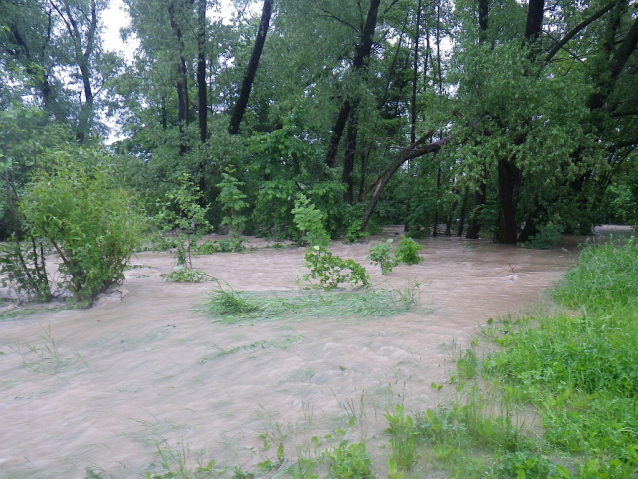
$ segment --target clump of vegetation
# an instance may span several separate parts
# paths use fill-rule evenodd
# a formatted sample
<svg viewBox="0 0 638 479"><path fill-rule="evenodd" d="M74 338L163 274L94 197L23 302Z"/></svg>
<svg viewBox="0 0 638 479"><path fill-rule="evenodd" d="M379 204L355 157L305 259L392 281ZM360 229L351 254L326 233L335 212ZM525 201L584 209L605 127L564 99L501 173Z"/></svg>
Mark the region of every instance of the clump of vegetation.
<svg viewBox="0 0 638 479"><path fill-rule="evenodd" d="M631 305L636 306L638 298L638 243L635 238L624 241L612 240L602 245L590 245L584 248L581 253L578 265L570 269L552 292L552 297L558 302L572 308L583 308L589 311L604 312L626 307Z"/></svg>
<svg viewBox="0 0 638 479"><path fill-rule="evenodd" d="M292 315L298 318L309 316L340 316L375 317L399 314L420 307L419 283L415 282L402 288L392 289L366 289L352 292L324 293L316 290L273 294L242 292L234 291L228 284L225 289L218 283L210 295L209 300L204 304L202 309L216 320L231 322L288 317Z"/></svg>
<svg viewBox="0 0 638 479"><path fill-rule="evenodd" d="M361 285L362 287L366 287L370 286L370 279L365 270L362 266L351 259L346 260L334 255L326 248L322 246L314 246L305 254L306 267L310 269L310 273L304 275L304 280L319 279L317 286L326 290L336 289L342 284L349 283L353 286Z"/></svg>
<svg viewBox="0 0 638 479"><path fill-rule="evenodd" d="M418 253L422 248L422 246L411 238L401 235L400 240L394 253L396 261L411 265L418 264L422 259Z"/></svg>
<svg viewBox="0 0 638 479"><path fill-rule="evenodd" d="M230 239L224 238L217 240L207 240L194 246L194 253L201 255L230 252L241 253L245 252L246 248L245 243L246 239L238 235L233 235Z"/></svg>
<svg viewBox="0 0 638 479"><path fill-rule="evenodd" d="M96 151L71 148L55 152L51 155L47 166L36 171L26 188L20 206L25 222L25 228L33 239L46 241L59 256L62 262L59 268L64 286L73 293L78 300L86 301L112 285L124 280L124 271L132 254L140 243L145 225L145 220L138 212L132 197L113 183L114 171L102 163L102 156ZM37 258L43 259L42 248L36 242L30 259L34 269L22 269L22 287L34 292L36 296L45 299L47 284L43 270L36 267ZM27 264L29 260L17 263L19 268ZM39 282L39 286L33 285L33 280ZM15 251L14 256L19 256L20 252Z"/></svg>
<svg viewBox="0 0 638 479"><path fill-rule="evenodd" d="M339 445L330 451L326 451L326 455L330 462L330 477L337 479L372 479L375 477L372 469L370 455L365 452L365 443L356 443L350 444L346 441L341 441Z"/></svg>
<svg viewBox="0 0 638 479"><path fill-rule="evenodd" d="M529 237L528 241L527 241L521 245L526 248L548 249L559 244L562 240L562 232L564 231L564 227L560 224L551 221L542 225L538 229L538 233Z"/></svg>
<svg viewBox="0 0 638 479"><path fill-rule="evenodd" d="M49 302L53 297L52 284L46 269L46 256L49 246L41 239L29 235L26 241L22 241L14 234L8 242L0 245L0 273L4 276L2 282L3 287L11 286L19 297L26 296L28 300L40 302Z"/></svg>
<svg viewBox="0 0 638 479"><path fill-rule="evenodd" d="M222 181L215 186L221 189L216 200L221 204L221 208L225 215L220 224L228 226L230 234L234 237L240 235L247 221L247 217L240 213L250 205L246 202L247 196L239 188L245 186L245 183L238 180L233 175L236 171L233 165L228 165L222 173Z"/></svg>
<svg viewBox="0 0 638 479"><path fill-rule="evenodd" d="M297 195L294 208L292 212L294 215L294 222L299 232L299 244L303 246L313 246L324 247L328 245L330 241L330 237L326 231L325 226L326 214L315 207L311 200L301 193Z"/></svg>
<svg viewBox="0 0 638 479"><path fill-rule="evenodd" d="M163 231L172 233L177 240L177 245L173 251L173 256L178 267L192 268L192 255L194 254L195 246L203 234L210 230L211 226L206 218L210 205L202 206L203 200L203 195L198 186L191 181L190 175L184 174L179 179L179 187L166 193L164 200L156 202L159 211L155 217L155 221Z"/></svg>
<svg viewBox="0 0 638 479"><path fill-rule="evenodd" d="M163 276L164 280L172 282L185 282L196 283L204 281L214 281L215 279L204 272L200 270L194 269L190 269L178 266L171 272Z"/></svg>
<svg viewBox="0 0 638 479"><path fill-rule="evenodd" d="M383 243L379 243L371 247L369 250L368 258L370 259L371 263L380 266L383 275L391 273L393 268L399 264L399 262L396 257L391 257L393 239L389 239Z"/></svg>

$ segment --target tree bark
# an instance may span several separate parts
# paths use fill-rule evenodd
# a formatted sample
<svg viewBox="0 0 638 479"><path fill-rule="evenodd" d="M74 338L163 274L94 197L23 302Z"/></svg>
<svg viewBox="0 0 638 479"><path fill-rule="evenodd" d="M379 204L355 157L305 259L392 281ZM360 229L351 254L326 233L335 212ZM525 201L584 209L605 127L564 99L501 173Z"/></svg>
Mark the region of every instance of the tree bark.
<svg viewBox="0 0 638 479"><path fill-rule="evenodd" d="M355 46L355 55L353 61L353 71L358 72L363 69L366 59L370 56L377 19L379 6L381 0L370 0L370 4L360 43ZM327 149L325 160L325 164L330 168L334 167L339 144L345 127L346 121L350 114L351 105L350 100L346 99L343 103L331 132L330 142Z"/></svg>
<svg viewBox="0 0 638 479"><path fill-rule="evenodd" d="M206 8L206 0L198 0L198 24L197 43L198 49L197 72L198 102L198 123L200 134L200 142L204 143L208 140L207 121L208 112L207 108L206 56L207 31Z"/></svg>
<svg viewBox="0 0 638 479"><path fill-rule="evenodd" d="M499 227L497 237L497 241L503 244L516 244L518 237L518 228L516 220L516 198L521 179L521 170L512 160L503 158L499 160L498 165L499 199L500 206L499 223Z"/></svg>
<svg viewBox="0 0 638 479"><path fill-rule="evenodd" d="M269 27L272 11L272 0L264 0L261 18L256 38L252 52L244 77L238 99L233 110L229 123L228 132L232 135L237 135L239 132L239 127L244 116L262 53Z"/></svg>

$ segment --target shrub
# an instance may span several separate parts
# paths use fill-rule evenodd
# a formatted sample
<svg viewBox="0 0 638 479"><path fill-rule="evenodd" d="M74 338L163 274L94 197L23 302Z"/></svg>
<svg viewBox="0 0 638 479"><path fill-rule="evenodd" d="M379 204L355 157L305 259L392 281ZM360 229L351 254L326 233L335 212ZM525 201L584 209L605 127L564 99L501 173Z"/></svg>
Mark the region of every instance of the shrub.
<svg viewBox="0 0 638 479"><path fill-rule="evenodd" d="M396 261L405 263L409 265L417 264L423 259L417 254L422 248L422 246L412 239L402 235L394 254Z"/></svg>
<svg viewBox="0 0 638 479"><path fill-rule="evenodd" d="M329 250L322 246L314 246L305 255L306 266L312 271L308 274L304 275L304 280L319 279L319 286L325 290L336 289L341 284L348 282L355 286L360 284L364 287L370 286L370 279L365 270L362 266L351 259L345 260L337 256L333 256Z"/></svg>
<svg viewBox="0 0 638 479"><path fill-rule="evenodd" d="M291 211L294 215L294 221L300 233L299 243L302 245L319 246L327 246L331 240L325 229L325 223L326 215L321 211L316 208L309 198L300 193L295 202L295 208Z"/></svg>
<svg viewBox="0 0 638 479"><path fill-rule="evenodd" d="M59 267L65 286L75 294L78 299L90 299L108 287L124 279L124 271L133 252L141 241L144 221L136 208L132 198L123 190L114 186L112 170L103 164L103 157L98 151L75 149L55 152L50 159L48 168L36 171L31 183L27 185L20 209L25 218L28 232L36 238L42 238L49 242L63 262Z"/></svg>
<svg viewBox="0 0 638 479"><path fill-rule="evenodd" d="M370 248L368 257L372 264L379 265L381 268L382 274L387 274L392 272L393 267L397 266L399 262L396 257L394 258L391 257L391 252L393 240L389 239L384 243L380 243L375 245Z"/></svg>

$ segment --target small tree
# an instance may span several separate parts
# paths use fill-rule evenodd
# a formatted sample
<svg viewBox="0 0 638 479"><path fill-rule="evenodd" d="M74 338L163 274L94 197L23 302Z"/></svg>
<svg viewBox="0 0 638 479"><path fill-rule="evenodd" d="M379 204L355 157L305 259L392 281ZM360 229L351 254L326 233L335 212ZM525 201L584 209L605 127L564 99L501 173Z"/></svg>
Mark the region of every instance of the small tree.
<svg viewBox="0 0 638 479"><path fill-rule="evenodd" d="M49 242L62 261L59 269L64 278L63 283L78 299L88 300L110 286L124 280L123 272L134 250L140 243L145 220L138 212L132 197L114 184L112 170L103 163L104 157L99 151L69 147L51 155L47 162L49 166L36 171L26 189L19 207L25 219L27 232L35 238L40 238Z"/></svg>
<svg viewBox="0 0 638 479"><path fill-rule="evenodd" d="M330 241L330 237L325 229L325 223L326 215L321 210L317 209L310 199L301 193L299 193L295 202L295 208L291 211L294 215L294 221L299 231L299 244L304 246L308 245L313 246L327 246Z"/></svg>
<svg viewBox="0 0 638 479"><path fill-rule="evenodd" d="M236 170L233 165L229 165L222 174L222 181L217 185L221 190L217 199L222 205L222 210L226 215L222 220L221 224L229 227L230 233L234 236L241 234L246 222L247 218L239 213L249 205L245 200L248 197L239 189L246 184L233 176L233 174Z"/></svg>
<svg viewBox="0 0 638 479"><path fill-rule="evenodd" d="M192 182L189 174L185 173L179 179L179 186L165 194L165 201L157 201L159 212L155 217L156 221L164 231L174 231L179 240L179 244L174 252L174 257L178 266L192 268L192 255L194 246L204 233L210 230L211 226L205 216L209 209L210 205L201 206L203 195L198 186Z"/></svg>

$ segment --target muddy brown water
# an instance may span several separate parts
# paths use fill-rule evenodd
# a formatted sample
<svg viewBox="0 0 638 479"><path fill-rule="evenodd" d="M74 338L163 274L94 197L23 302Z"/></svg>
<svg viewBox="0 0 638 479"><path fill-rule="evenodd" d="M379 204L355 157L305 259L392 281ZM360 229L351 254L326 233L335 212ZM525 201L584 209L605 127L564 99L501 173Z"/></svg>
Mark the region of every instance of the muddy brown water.
<svg viewBox="0 0 638 479"><path fill-rule="evenodd" d="M445 383L454 368L451 356L456 347L467 345L476 332L476 326L508 313L531 307L577 258L576 240L549 250L532 250L453 238L421 239L423 263L398 267L387 276L365 259L371 245L400 231L392 228L366 243L351 245L332 243L332 253L365 264L375 285L392 288L419 281L422 309L393 317L299 317L233 324L214 322L195 309L212 290L212 283L180 284L164 282L161 275L173 269L168 254L141 253L132 262L143 267L127 271L122 300L104 300L89 310L48 311L0 320L0 478L82 478L86 467L106 471L105 477L126 478L142 477L149 470L158 471L157 443L188 454L189 460L215 458L219 466L238 466L255 471L255 465L267 458L275 459L277 443L282 441L288 458L308 452L310 436L320 437L325 447L333 443L323 437L343 427L348 441L366 441L378 459L379 475L384 475L383 444L384 413L400 402L409 411L424 410L445 401L455 388ZM231 285L236 291L279 292L299 289L296 280L304 273L302 249L266 249L264 240L250 239L258 249L241 254L228 253L197 257L194 266ZM357 418L355 426L347 426L349 415ZM431 383L445 384L439 392L431 387Z"/></svg>

